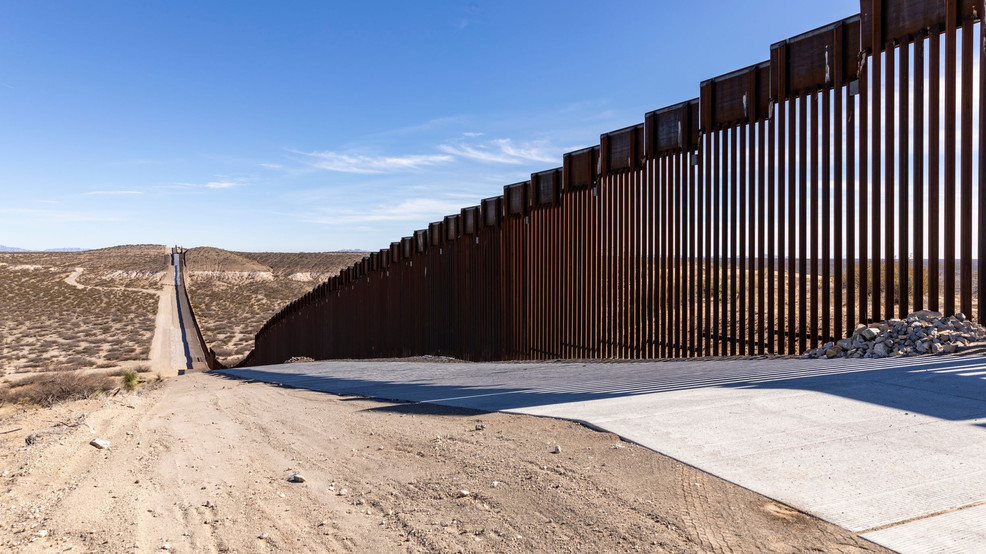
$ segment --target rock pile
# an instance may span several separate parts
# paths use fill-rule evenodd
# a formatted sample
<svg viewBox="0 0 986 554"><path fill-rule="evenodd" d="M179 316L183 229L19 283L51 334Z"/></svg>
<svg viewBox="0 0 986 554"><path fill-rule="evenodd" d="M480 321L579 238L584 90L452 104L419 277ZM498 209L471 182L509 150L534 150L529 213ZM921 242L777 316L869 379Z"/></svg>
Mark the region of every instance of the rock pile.
<svg viewBox="0 0 986 554"><path fill-rule="evenodd" d="M803 355L807 358L878 358L928 354L953 353L973 342L986 341L986 327L968 320L962 313L947 317L935 311L924 310L908 314L907 319L892 319L867 325L859 324L851 336L835 342L828 342L818 348L809 350Z"/></svg>

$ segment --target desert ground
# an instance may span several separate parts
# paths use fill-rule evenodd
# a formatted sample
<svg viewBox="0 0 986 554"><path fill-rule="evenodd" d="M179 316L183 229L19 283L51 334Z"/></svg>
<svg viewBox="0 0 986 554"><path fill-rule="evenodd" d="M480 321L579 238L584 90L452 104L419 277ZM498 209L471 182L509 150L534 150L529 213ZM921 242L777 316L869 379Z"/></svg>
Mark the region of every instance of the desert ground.
<svg viewBox="0 0 986 554"><path fill-rule="evenodd" d="M257 552L280 551L377 552L884 552L851 533L612 435L558 420L330 395L226 378L217 372L159 378L147 372L132 391L124 387L118 372L131 367L143 368L155 357L150 345L167 275L163 246L133 246L83 253L2 255L3 375L0 379L0 548L13 552ZM195 282L189 286L197 316L229 330L224 338L232 349L273 311L313 286L313 281L360 256L237 254L233 265L225 251L193 250L186 256ZM207 272L270 274L253 280L211 275ZM89 445L94 438L110 442L105 450ZM218 342L203 325L207 342ZM305 482L288 482L298 472Z"/></svg>
<svg viewBox="0 0 986 554"><path fill-rule="evenodd" d="M22 377L45 372L100 369L105 374L131 368L146 369L161 289L167 266L164 245L136 245L81 252L33 253L0 253L0 377L15 375Z"/></svg>
<svg viewBox="0 0 986 554"><path fill-rule="evenodd" d="M186 375L125 392L63 403L47 409L9 405L0 408L0 546L9 551L44 552L268 552L272 551L401 552L884 552L853 534L609 434L559 420L336 396L225 378L216 373ZM95 438L111 441L105 451L88 445ZM305 482L288 482L296 471Z"/></svg>

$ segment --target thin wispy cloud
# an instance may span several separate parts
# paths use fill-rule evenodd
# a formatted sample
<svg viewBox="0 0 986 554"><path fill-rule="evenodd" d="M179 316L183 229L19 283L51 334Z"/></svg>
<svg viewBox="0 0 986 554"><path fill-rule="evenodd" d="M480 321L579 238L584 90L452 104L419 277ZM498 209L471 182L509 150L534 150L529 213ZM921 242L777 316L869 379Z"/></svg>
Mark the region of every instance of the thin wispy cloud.
<svg viewBox="0 0 986 554"><path fill-rule="evenodd" d="M445 154L429 155L375 156L331 151L311 152L294 151L294 153L304 156L304 162L313 167L324 170L344 173L373 174L399 172L418 169L447 163L452 161L453 157Z"/></svg>
<svg viewBox="0 0 986 554"><path fill-rule="evenodd" d="M58 223L63 222L118 222L124 219L116 215L103 212L91 212L22 208L0 209L0 214L5 214L7 222L15 221L20 217L35 224L42 222Z"/></svg>
<svg viewBox="0 0 986 554"><path fill-rule="evenodd" d="M84 193L89 196L122 196L139 195L144 193L141 191L131 190L97 190Z"/></svg>
<svg viewBox="0 0 986 554"><path fill-rule="evenodd" d="M203 187L210 189L226 189L241 186L244 184L242 182L228 181L213 181L204 184Z"/></svg>
<svg viewBox="0 0 986 554"><path fill-rule="evenodd" d="M440 130L460 127L470 124L470 118L463 116L446 116L444 117L434 118L417 124L400 127L366 135L366 137L374 138L379 137L393 137L435 132Z"/></svg>
<svg viewBox="0 0 986 554"><path fill-rule="evenodd" d="M307 222L334 225L347 225L377 222L394 222L403 221L420 223L437 220L451 213L458 213L462 205L461 199L455 198L436 199L432 198L410 198L395 204L381 204L362 209L335 210L314 215L305 218Z"/></svg>
<svg viewBox="0 0 986 554"><path fill-rule="evenodd" d="M193 183L181 182L170 185L161 185L155 188L168 189L213 189L211 190L228 189L243 186L246 184L240 180L217 180L204 183Z"/></svg>
<svg viewBox="0 0 986 554"><path fill-rule="evenodd" d="M490 163L511 164L525 164L533 162L557 162L560 158L563 150L550 146L546 141L533 141L516 144L509 139L495 139L483 142L469 141L462 139L447 144L443 144L438 147L441 151L453 156ZM466 138L470 138L467 134Z"/></svg>
<svg viewBox="0 0 986 554"><path fill-rule="evenodd" d="M276 163L259 163L258 165L261 167L268 169L280 169L284 167L280 164Z"/></svg>

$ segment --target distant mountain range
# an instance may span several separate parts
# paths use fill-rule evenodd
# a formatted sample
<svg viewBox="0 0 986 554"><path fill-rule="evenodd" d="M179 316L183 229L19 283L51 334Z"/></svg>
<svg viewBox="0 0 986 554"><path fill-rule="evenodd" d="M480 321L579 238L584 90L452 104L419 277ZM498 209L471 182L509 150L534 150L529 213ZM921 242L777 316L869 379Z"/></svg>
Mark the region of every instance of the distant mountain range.
<svg viewBox="0 0 986 554"><path fill-rule="evenodd" d="M36 250L25 249L0 245L0 252L32 252ZM52 249L42 250L42 252L76 252L86 250L82 248L56 248Z"/></svg>

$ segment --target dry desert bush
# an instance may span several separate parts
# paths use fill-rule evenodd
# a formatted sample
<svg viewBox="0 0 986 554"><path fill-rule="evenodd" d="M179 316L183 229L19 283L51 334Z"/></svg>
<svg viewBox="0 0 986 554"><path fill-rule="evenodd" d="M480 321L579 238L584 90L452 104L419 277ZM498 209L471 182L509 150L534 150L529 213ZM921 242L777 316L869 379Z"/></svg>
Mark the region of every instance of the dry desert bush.
<svg viewBox="0 0 986 554"><path fill-rule="evenodd" d="M74 371L65 371L41 374L9 383L0 383L0 404L9 403L36 405L47 407L61 401L85 398L114 389L116 384L112 378L104 374Z"/></svg>
<svg viewBox="0 0 986 554"><path fill-rule="evenodd" d="M363 258L366 254L347 252L298 253L258 253L232 252L214 248L192 248L186 254L188 277L187 288L196 318L206 341L225 365L236 365L253 347L254 335L267 320L283 307L344 268Z"/></svg>

